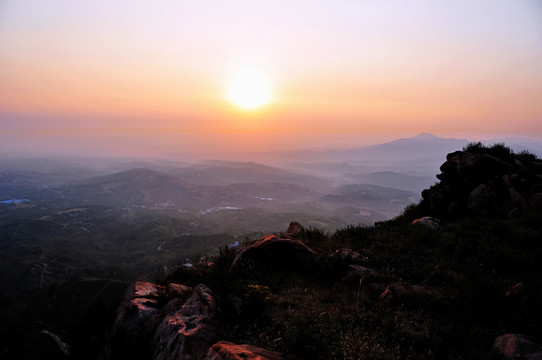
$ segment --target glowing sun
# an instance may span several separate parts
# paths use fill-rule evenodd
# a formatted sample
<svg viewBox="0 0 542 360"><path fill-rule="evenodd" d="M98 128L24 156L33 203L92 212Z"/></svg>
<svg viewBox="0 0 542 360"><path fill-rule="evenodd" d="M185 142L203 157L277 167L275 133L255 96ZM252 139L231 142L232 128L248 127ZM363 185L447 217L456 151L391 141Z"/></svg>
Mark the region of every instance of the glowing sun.
<svg viewBox="0 0 542 360"><path fill-rule="evenodd" d="M229 101L238 107L245 110L256 110L272 102L273 96L270 82L264 73L254 68L245 68L236 73L232 79L227 90L227 97Z"/></svg>

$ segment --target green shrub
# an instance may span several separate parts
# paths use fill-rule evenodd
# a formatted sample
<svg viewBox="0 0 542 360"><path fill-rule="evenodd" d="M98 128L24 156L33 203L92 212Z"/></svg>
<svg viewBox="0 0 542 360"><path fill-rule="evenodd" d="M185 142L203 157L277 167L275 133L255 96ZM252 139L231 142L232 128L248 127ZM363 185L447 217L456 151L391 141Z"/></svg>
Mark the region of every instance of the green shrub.
<svg viewBox="0 0 542 360"><path fill-rule="evenodd" d="M523 161L535 161L539 160L537 156L534 154L533 154L526 150L521 150L517 155L518 158Z"/></svg>
<svg viewBox="0 0 542 360"><path fill-rule="evenodd" d="M521 160L526 161L534 161L538 160L537 156L533 154L526 150L523 150L517 154L510 148L503 143L496 143L489 146L484 145L480 142L473 142L475 143L470 143L464 147L463 146L463 151L473 153L484 153L505 159L509 159L515 157Z"/></svg>
<svg viewBox="0 0 542 360"><path fill-rule="evenodd" d="M272 294L268 286L257 284L250 284L246 287L246 291L244 295L244 299L246 304L246 312L251 318L255 318L265 316L265 313L268 306L272 301Z"/></svg>
<svg viewBox="0 0 542 360"><path fill-rule="evenodd" d="M325 247L329 240L329 235L322 230L318 228L311 226L303 231L301 236L301 240L308 246L315 249Z"/></svg>
<svg viewBox="0 0 542 360"><path fill-rule="evenodd" d="M480 142L472 142L463 147L463 149L462 150L466 152L476 153L480 153L485 151L488 149Z"/></svg>

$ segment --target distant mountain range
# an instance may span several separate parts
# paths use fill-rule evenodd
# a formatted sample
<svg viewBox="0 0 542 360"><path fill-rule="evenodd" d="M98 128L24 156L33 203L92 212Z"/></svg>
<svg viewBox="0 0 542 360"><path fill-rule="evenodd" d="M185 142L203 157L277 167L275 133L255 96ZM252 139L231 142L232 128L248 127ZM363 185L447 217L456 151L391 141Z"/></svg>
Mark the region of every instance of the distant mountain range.
<svg viewBox="0 0 542 360"><path fill-rule="evenodd" d="M444 138L427 133L421 133L411 138L402 138L381 144L340 150L336 149L317 151L306 151L278 152L263 154L259 154L261 161L265 159L271 163L279 164L283 166L300 170L305 170L311 173L329 176L333 174L358 174L378 172L396 172L408 175L423 176L434 176L448 153L459 150L468 144L476 141L466 139ZM518 153L525 150L542 157L542 143L531 139L509 138L492 138L481 142L487 145L498 143L504 143Z"/></svg>
<svg viewBox="0 0 542 360"><path fill-rule="evenodd" d="M223 167L225 171L220 175L232 176L237 168L251 168L253 173L263 172L267 171L269 176L274 174L269 172L270 168L262 164L298 169L298 165L317 170L318 167L345 173L354 171L353 167L363 164L368 171L395 171L399 168L412 167L410 172L419 174L428 170L427 161L433 168L428 175L434 175L434 164L440 165L448 152L459 150L467 144L478 140L446 138L423 132L411 138L402 138L380 144L343 149L279 151L258 152L235 155L215 154L213 158L222 160L202 159L184 154L181 158L134 159L120 158L77 158L73 157L55 158L0 158L0 170L7 168L14 170L34 171L42 173L65 171L85 169L96 174L105 174L138 168L146 168L171 173L181 168L185 176L189 170L196 173L210 167L214 168ZM483 140L484 144L504 143L517 152L525 150L542 157L542 142L533 139L512 137L500 137ZM81 178L74 175L64 174L71 178Z"/></svg>
<svg viewBox="0 0 542 360"><path fill-rule="evenodd" d="M389 217L400 211L407 201L417 201L421 191L436 182L435 176L448 153L461 149L472 141L465 139L443 138L427 133L422 133L412 138L404 138L377 145L342 150L275 152L252 154L258 162L211 160L190 163L159 159L155 161L132 159L0 159L0 201L21 198L54 200L57 206L97 205L119 207L141 206L174 208L191 211L204 211L210 208L259 208L278 211L286 204L296 204L296 210L303 204L323 204L337 206L354 206L382 211ZM527 139L509 138L485 140L486 144L503 142L517 152L526 150L541 157L542 143ZM397 194L397 191L408 192L398 197L402 200L391 202L382 193ZM362 197L355 189L360 186L366 186Z"/></svg>

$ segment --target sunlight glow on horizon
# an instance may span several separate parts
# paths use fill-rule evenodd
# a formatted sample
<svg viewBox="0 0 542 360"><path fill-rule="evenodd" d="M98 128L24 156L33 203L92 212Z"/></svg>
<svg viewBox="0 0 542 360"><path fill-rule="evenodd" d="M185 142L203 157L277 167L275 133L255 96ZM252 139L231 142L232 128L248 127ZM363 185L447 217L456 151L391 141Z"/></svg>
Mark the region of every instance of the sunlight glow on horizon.
<svg viewBox="0 0 542 360"><path fill-rule="evenodd" d="M239 70L232 79L228 87L227 94L228 100L240 108L247 110L255 110L265 106L273 101L273 96L270 81L261 71L255 68L246 67Z"/></svg>
<svg viewBox="0 0 542 360"><path fill-rule="evenodd" d="M13 128L63 130L123 129L128 134L144 134L144 129L174 129L188 138L223 133L223 138L213 136L213 146L243 147L241 142L230 142L227 138L244 131L259 139L254 146L271 146L273 139L288 136L306 142L310 134L347 134L361 139L371 135L428 132L456 134L502 135L527 134L542 138L542 6L534 0L482 0L475 3L466 0L430 2L419 0L380 2L336 2L295 0L287 4L268 0L257 2L231 1L227 3L159 0L157 4L122 1L112 3L102 0L87 2L52 0L42 7L30 0L6 0L0 3L0 133ZM262 71L247 78L262 78L256 84L232 85L232 77L247 64ZM337 135L337 145L344 143ZM110 133L120 136L122 130Z"/></svg>

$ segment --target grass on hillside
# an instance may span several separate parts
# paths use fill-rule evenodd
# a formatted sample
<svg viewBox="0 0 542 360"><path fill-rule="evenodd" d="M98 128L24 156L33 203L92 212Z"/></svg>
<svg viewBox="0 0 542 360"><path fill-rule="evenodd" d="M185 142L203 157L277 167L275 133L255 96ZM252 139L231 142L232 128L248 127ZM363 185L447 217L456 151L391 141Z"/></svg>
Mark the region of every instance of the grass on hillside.
<svg viewBox="0 0 542 360"><path fill-rule="evenodd" d="M230 269L237 249L223 248L210 266L200 266L190 269L180 267L165 275L162 281L193 285L205 283L212 288L221 300L221 338L238 343L249 343L273 350L287 352L306 359L489 359L492 342L497 336L508 333L521 333L542 339L542 311L539 300L542 296L542 213L530 213L516 219L498 220L471 218L445 224L441 231L409 224L417 208L413 206L406 209L403 215L393 220L370 226L349 226L330 234L314 229L307 229L301 239L318 253L315 261L306 263L294 271L271 266L256 268L247 271ZM332 255L335 250L348 247L362 254L357 260L343 261ZM375 270L362 276L354 274L348 268L352 264Z"/></svg>
<svg viewBox="0 0 542 360"><path fill-rule="evenodd" d="M503 143L496 143L489 146L484 145L480 142L473 142L464 147L463 150L464 151L472 153L482 153L498 157L507 160L517 158L524 161L535 161L539 160L537 156L533 154L526 150L523 150L516 154L511 148L507 146Z"/></svg>

